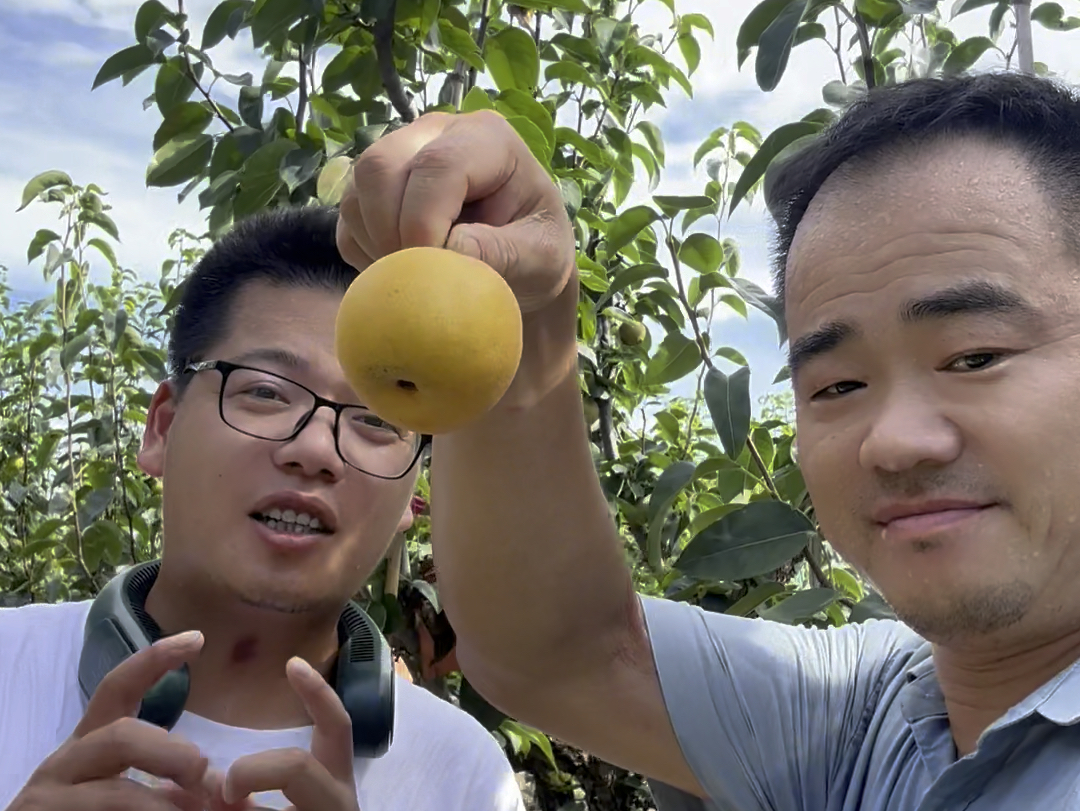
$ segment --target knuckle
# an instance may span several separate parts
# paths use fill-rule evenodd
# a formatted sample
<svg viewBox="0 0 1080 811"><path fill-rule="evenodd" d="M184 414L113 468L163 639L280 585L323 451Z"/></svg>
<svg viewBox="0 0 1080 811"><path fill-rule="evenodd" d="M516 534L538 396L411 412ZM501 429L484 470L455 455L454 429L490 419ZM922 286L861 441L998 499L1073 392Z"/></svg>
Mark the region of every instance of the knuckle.
<svg viewBox="0 0 1080 811"><path fill-rule="evenodd" d="M411 162L411 169L422 174L440 173L452 168L460 162L455 150L448 147L446 142L434 141L417 151Z"/></svg>

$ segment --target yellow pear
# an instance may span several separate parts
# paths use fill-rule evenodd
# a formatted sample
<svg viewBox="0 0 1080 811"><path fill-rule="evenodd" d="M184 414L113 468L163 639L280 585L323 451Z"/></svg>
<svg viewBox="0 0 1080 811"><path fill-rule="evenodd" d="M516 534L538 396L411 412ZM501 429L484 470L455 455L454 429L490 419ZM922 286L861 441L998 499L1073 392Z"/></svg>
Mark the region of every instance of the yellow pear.
<svg viewBox="0 0 1080 811"><path fill-rule="evenodd" d="M448 249L419 247L400 250L379 259L359 274L341 300L335 324L335 353L346 377L361 402L381 418L401 428L429 435L453 431L475 420L500 400L516 374L522 351L522 316L515 296L503 278L486 263Z"/></svg>

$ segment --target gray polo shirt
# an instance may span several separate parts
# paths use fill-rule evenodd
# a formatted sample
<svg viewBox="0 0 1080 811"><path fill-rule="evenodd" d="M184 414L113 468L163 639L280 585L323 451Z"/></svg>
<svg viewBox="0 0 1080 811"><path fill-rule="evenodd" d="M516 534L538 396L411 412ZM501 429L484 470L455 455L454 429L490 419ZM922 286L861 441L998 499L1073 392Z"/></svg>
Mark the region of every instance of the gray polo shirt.
<svg viewBox="0 0 1080 811"><path fill-rule="evenodd" d="M660 783L650 782L659 811L1080 811L1080 663L1072 665L1003 716L981 736L976 751L958 761L928 643L898 621L874 620L837 629L821 630L712 613L687 604L642 597L665 703L684 755L710 799L705 802Z"/></svg>

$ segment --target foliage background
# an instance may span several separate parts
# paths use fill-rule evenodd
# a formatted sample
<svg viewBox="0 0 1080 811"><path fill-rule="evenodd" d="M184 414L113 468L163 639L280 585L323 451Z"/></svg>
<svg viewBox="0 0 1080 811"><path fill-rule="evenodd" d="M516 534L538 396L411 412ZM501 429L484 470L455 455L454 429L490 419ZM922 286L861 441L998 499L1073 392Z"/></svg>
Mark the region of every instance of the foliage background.
<svg viewBox="0 0 1080 811"><path fill-rule="evenodd" d="M1030 24L1059 34L1080 27L1077 11L1055 3L1013 6L1008 0L767 0L743 10L735 38L735 63L766 93L784 85L793 54L814 48L832 58L793 119L763 130L745 117L699 102L714 121L689 158L701 182L687 194L657 194L671 158L656 114L694 95L704 52L716 47L716 19L668 0L362 0L225 0L200 17L190 16L182 0L147 0L130 19L130 42L98 66L93 87L120 86L158 122L146 152L145 184L197 201L206 223L170 234L157 272L127 265L108 193L93 183L93 167L65 166L61 156L23 188L18 205L35 224L25 257L47 286L47 295L13 301L6 283L0 290L0 589L7 603L91 597L118 568L160 553L160 488L133 464L149 394L164 372L163 337L186 271L215 234L266 206L336 200L348 161L378 138L424 111L493 109L507 118L560 186L577 228L582 282L579 329L583 406L592 424L596 463L626 541L626 556L641 591L762 620L828 627L888 614L887 608L819 535L792 448L791 407L781 368L770 394L753 409L752 371L742 349L716 342L715 320L765 315L777 347L785 337L770 293L744 273L740 242L731 237L729 216L753 203L774 166L870 87L917 75L958 72L987 64L1046 73L1047 65L1034 60ZM536 808L638 809L651 804L643 782L505 717L478 697L455 669L453 632L440 609L425 519L420 518L359 596L381 624L415 680L472 713L505 745ZM237 42L258 53L261 69L231 72ZM666 10L662 25L646 28L639 23L646 4ZM959 25L974 20L980 32L958 36Z"/></svg>

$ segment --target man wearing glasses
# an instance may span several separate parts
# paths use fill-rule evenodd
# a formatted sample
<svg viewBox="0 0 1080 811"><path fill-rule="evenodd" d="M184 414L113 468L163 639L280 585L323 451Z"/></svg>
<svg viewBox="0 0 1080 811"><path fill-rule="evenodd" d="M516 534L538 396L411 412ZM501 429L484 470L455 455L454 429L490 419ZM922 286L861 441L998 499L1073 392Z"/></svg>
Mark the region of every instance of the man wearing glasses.
<svg viewBox="0 0 1080 811"><path fill-rule="evenodd" d="M164 552L144 607L167 638L113 669L86 706L79 691L78 670L89 602L0 610L0 808L159 811L179 808L221 811L267 805L304 811L352 811L379 808L419 811L521 811L523 804L512 770L493 738L470 716L401 678L397 680L394 737L388 752L377 759L353 758L350 718L328 682L339 649L338 621L344 607L382 559L395 533L410 526L413 489L427 446L425 438L387 423L356 402L334 357L333 329L338 302L357 271L342 260L335 245L336 211L307 207L276 212L241 223L207 253L189 278L169 341L171 374L151 399L139 462L145 472L163 480ZM187 662L192 683L183 714L171 731L134 719L141 698L162 674Z"/></svg>

